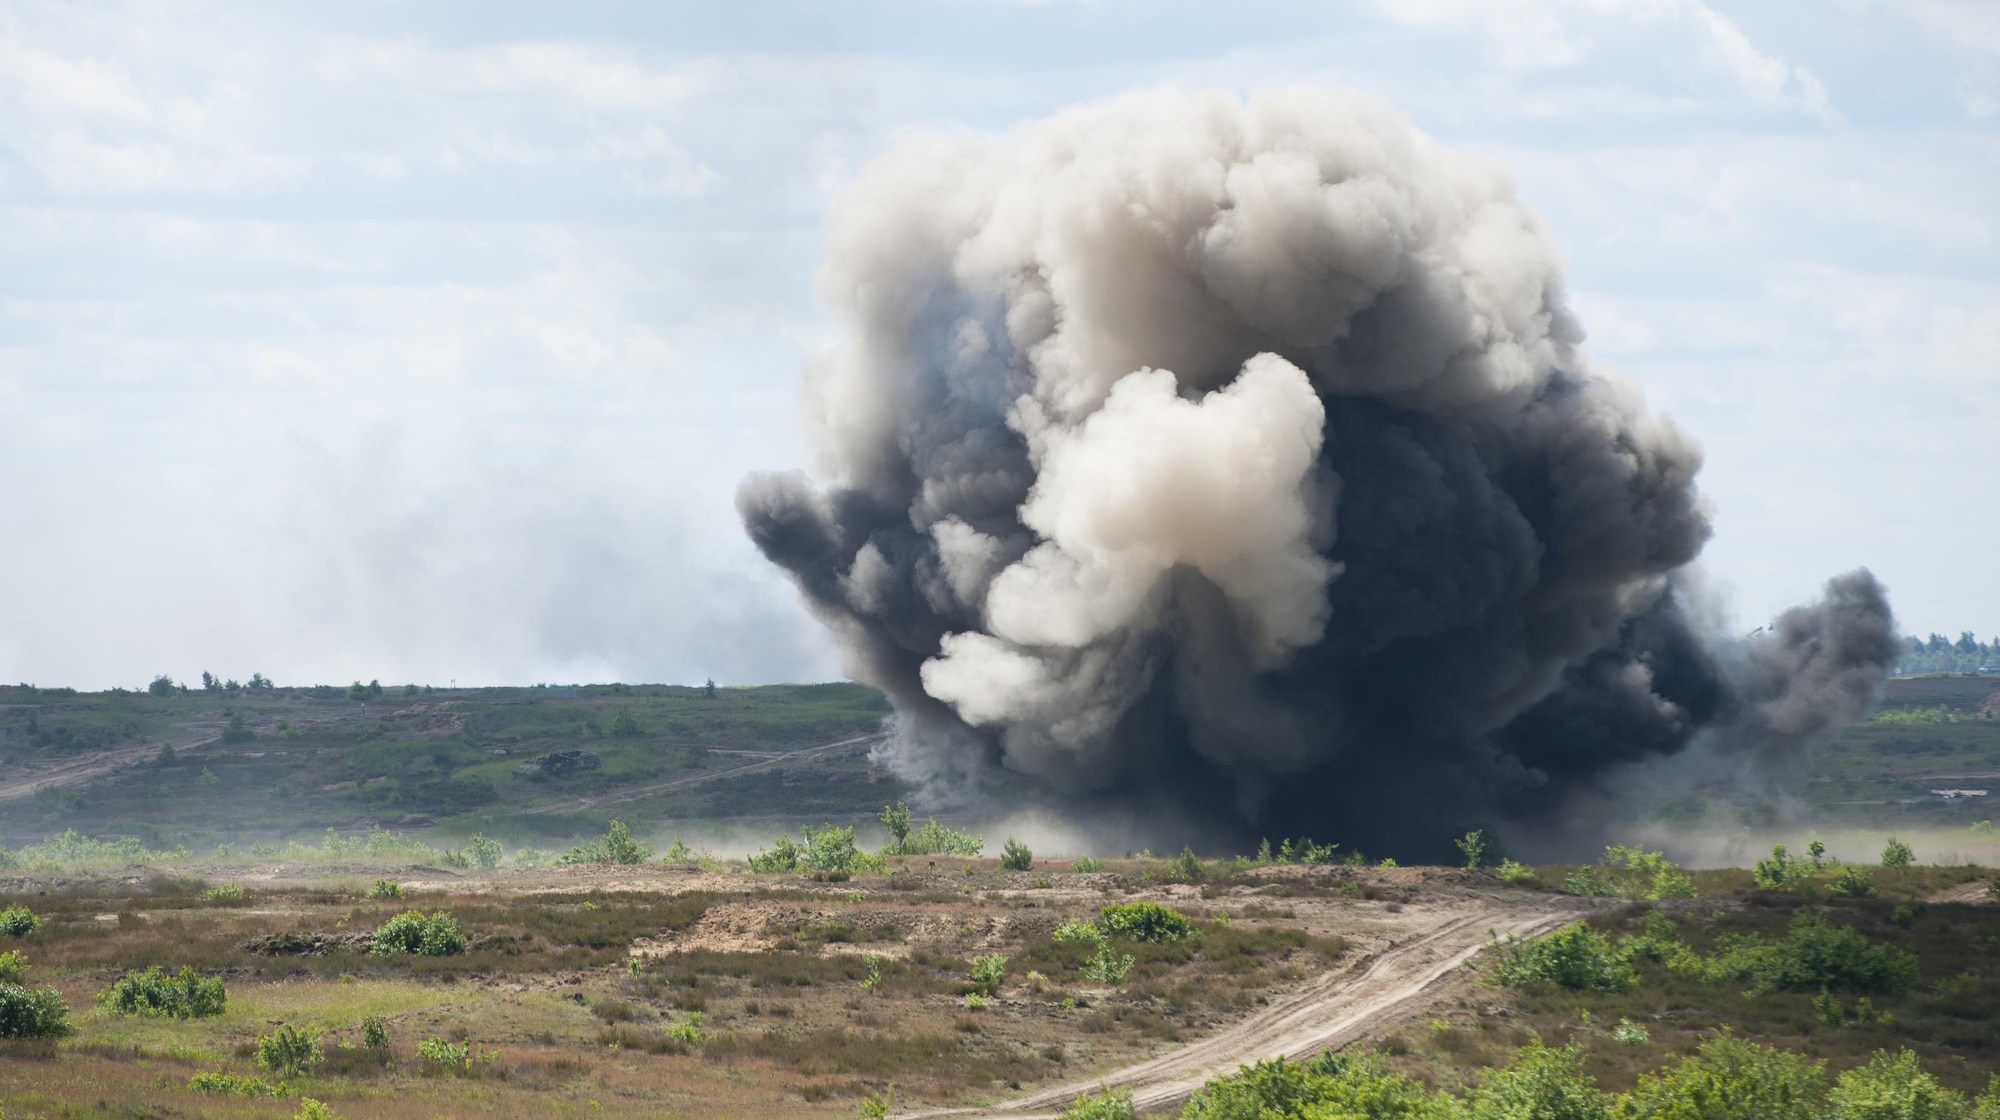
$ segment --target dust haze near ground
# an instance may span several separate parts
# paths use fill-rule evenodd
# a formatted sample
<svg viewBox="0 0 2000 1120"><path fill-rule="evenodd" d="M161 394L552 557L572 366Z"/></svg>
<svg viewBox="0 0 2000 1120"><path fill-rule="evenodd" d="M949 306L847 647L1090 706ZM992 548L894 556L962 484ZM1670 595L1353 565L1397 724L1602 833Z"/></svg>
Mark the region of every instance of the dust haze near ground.
<svg viewBox="0 0 2000 1120"><path fill-rule="evenodd" d="M846 332L806 377L806 408L826 485L796 473L751 476L738 494L749 535L844 642L852 673L892 694L900 730L882 757L937 802L972 795L996 769L1025 774L1071 810L1167 840L1309 833L1409 856L1444 854L1445 837L1475 824L1566 819L1570 805L1698 743L1705 759L1780 786L1813 736L1866 703L1896 655L1886 593L1865 570L1834 579L1823 599L1746 643L1720 640L1691 591L1690 567L1711 535L1696 442L1590 357L1565 299L1560 258L1499 167L1437 147L1379 101L1341 92L1289 87L1250 94L1156 92L1085 106L996 139L913 137L866 168L832 213L823 290Z"/></svg>

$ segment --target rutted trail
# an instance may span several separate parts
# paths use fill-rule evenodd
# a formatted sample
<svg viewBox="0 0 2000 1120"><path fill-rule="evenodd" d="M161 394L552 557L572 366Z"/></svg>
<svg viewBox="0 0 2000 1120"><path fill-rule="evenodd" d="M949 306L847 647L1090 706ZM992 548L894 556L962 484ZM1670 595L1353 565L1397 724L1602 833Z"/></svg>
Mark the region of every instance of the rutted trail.
<svg viewBox="0 0 2000 1120"><path fill-rule="evenodd" d="M1082 1094L1103 1087L1129 1089L1140 1111L1188 1098L1208 1078L1233 1071L1238 1065L1279 1055L1297 1059L1365 1037L1424 1001L1439 982L1487 943L1488 931L1528 935L1544 932L1589 912L1579 907L1536 909L1517 902L1482 897L1465 906L1439 912L1431 923L1401 935L1382 950L1359 958L1304 985L1296 993L1215 1034L1149 1060L1085 1080L1068 1083L981 1108L927 1110L901 1114L909 1120L931 1117L957 1117L963 1120L1047 1118Z"/></svg>

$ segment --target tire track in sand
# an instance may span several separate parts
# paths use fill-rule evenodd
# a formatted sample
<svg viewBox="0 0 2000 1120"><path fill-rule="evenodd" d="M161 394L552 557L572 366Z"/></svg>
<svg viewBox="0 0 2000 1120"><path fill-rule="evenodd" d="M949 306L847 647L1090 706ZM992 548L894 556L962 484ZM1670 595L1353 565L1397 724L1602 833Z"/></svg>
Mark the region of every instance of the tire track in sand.
<svg viewBox="0 0 2000 1120"><path fill-rule="evenodd" d="M1098 1091L1100 1087L1130 1090L1139 1111L1157 1108L1186 1099L1207 1079L1253 1061L1281 1055L1295 1060L1366 1037L1423 1002L1430 990L1487 944L1487 930L1524 936L1539 934L1589 913L1585 909L1531 910L1518 906L1492 904L1445 917L1440 922L1342 969L1323 975L1288 997L1215 1034L1159 1056L1091 1079L1063 1084L983 1107L927 1110L897 1114L903 1120L950 1117L971 1120L1047 1120L1081 1094Z"/></svg>

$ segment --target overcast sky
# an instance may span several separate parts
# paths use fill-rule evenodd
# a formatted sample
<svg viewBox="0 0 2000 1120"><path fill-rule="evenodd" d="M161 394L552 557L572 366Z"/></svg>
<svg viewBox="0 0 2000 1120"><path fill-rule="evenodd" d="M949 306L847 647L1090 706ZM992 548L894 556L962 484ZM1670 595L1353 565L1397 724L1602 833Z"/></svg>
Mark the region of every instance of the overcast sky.
<svg viewBox="0 0 2000 1120"><path fill-rule="evenodd" d="M0 20L0 680L93 687L259 670L282 682L789 681L839 676L834 648L743 538L731 501L748 470L811 465L794 402L799 366L830 332L814 291L824 207L870 156L913 130L999 131L1077 102L1153 85L1347 84L1385 97L1437 138L1504 162L1563 248L1591 347L1702 441L1718 533L1703 562L1747 629L1857 564L1884 578L1907 631L2000 630L2000 3L1737 4L1678 0L1384 0L1378 3L736 3L145 4L3 0Z"/></svg>

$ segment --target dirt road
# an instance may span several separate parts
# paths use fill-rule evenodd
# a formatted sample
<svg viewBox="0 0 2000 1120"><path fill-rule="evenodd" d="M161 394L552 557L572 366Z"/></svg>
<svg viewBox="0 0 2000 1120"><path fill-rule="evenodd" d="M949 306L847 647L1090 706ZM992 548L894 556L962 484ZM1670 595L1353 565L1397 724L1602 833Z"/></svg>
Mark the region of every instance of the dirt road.
<svg viewBox="0 0 2000 1120"><path fill-rule="evenodd" d="M160 744L150 743L142 746L113 750L92 752L64 760L46 769L0 781L0 801L29 797L43 789L63 787L82 783L125 766L151 760L158 756ZM179 752L218 741L215 735L172 742L174 749Z"/></svg>
<svg viewBox="0 0 2000 1120"><path fill-rule="evenodd" d="M631 802L671 789L732 776L737 776L814 758L844 748L879 740L887 736L877 732L853 736L763 758L755 761L687 777L629 787L598 795L573 798L558 802L516 810L520 815L580 812L609 805Z"/></svg>
<svg viewBox="0 0 2000 1120"><path fill-rule="evenodd" d="M1249 1062L1280 1055L1297 1060L1372 1034L1423 1006L1443 984L1444 978L1487 943L1488 930L1526 935L1544 932L1585 914L1586 910L1483 898L1429 916L1380 951L1358 959L1307 984L1295 994L1218 1033L1155 1058L1095 1078L1054 1087L982 1108L929 1110L898 1114L907 1120L952 1116L964 1120L1046 1120L1081 1094L1103 1087L1130 1089L1139 1111L1166 1106L1190 1096L1205 1080Z"/></svg>

